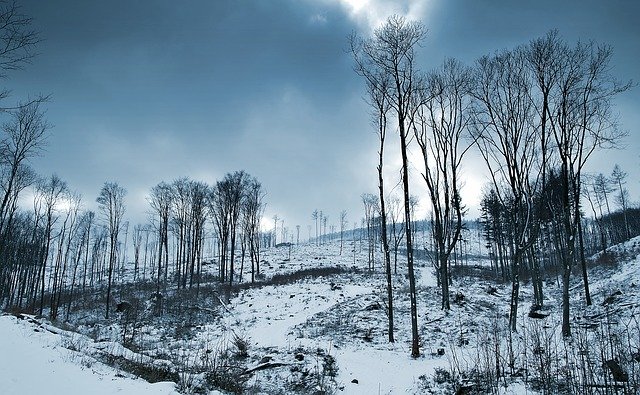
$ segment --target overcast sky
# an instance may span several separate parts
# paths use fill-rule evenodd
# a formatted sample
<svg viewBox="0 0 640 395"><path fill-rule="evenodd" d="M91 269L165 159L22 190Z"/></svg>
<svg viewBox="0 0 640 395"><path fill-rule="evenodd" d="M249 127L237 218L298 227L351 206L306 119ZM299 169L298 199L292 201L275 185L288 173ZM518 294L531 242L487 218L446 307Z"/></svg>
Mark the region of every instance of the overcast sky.
<svg viewBox="0 0 640 395"><path fill-rule="evenodd" d="M579 39L607 43L614 46L613 73L622 79L640 81L640 1L585 1L431 0L419 1L343 0L232 0L148 1L22 0L23 12L31 16L43 39L33 64L2 82L13 88L13 100L38 93L51 94L47 117L53 125L46 154L33 163L41 175L56 173L81 194L90 209L104 181L116 181L127 189L127 215L133 223L145 220L146 196L151 186L183 176L212 183L228 172L243 169L260 180L267 192L268 216L278 213L288 227L311 224L311 213L315 208L324 210L335 225L340 211L347 209L351 223L362 217L360 194L376 191L376 139L363 98L363 82L354 74L346 37L353 31L366 35L392 12L423 21L429 32L417 62L424 71L437 66L450 55L470 64L481 55L522 44L556 27L569 43ZM640 88L636 88L616 100L621 127L630 133L626 150L596 156L593 166L608 174L617 161L628 173L632 201L640 201L639 164ZM472 208L478 201L478 187L487 181L479 170L484 166L471 156L465 171L466 190L463 198ZM399 177L391 157L387 177L391 188ZM425 196L422 184L415 183L412 194Z"/></svg>

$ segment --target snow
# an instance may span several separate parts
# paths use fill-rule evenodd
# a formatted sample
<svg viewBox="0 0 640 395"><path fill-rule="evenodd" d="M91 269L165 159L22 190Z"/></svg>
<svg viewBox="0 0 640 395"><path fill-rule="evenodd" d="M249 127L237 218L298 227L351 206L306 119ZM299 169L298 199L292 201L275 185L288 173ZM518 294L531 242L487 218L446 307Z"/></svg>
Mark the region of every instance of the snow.
<svg viewBox="0 0 640 395"><path fill-rule="evenodd" d="M432 376L435 366L434 361L423 358L413 359L409 356L410 350L400 347L388 350L364 349L357 350L349 349L336 351L335 356L341 367L338 377L339 381L345 383L345 393L352 394L376 394L405 393L413 387L421 375ZM358 384L352 383L353 378L357 380Z"/></svg>
<svg viewBox="0 0 640 395"><path fill-rule="evenodd" d="M114 369L98 362L85 355L67 349L61 346L61 336L40 328L36 328L30 323L10 315L2 315L0 319L0 351L3 355L0 359L1 392L6 395L39 394L64 394L68 395L89 393L97 395L120 394L155 394L164 395L177 394L174 383L167 382L151 384L143 380L129 377Z"/></svg>
<svg viewBox="0 0 640 395"><path fill-rule="evenodd" d="M425 380L432 379L437 369L451 370L453 358L457 358L462 368L473 367L473 356L493 334L486 332L508 307L510 285L474 278L456 278L452 287L452 310L448 315L438 309L440 298L432 267L428 262L417 262L416 271L419 323L422 356L415 359L410 357L411 338L405 261L398 261L398 275L394 275L396 343L387 343L386 284L378 255L375 274L366 271L366 251L359 252L354 266L352 244L345 246L346 254L340 255L337 242L323 246L306 245L293 247L290 258L288 249L270 249L264 252L265 263L260 267L267 280L275 275L290 274L302 269L341 267L346 271L337 275L299 278L283 283L246 287L232 293L220 314L204 325L192 324L192 337L177 338L165 324L150 324L140 329L139 351L135 352L121 345L117 324L100 323L113 335L89 337L87 328L75 328L84 334L62 330L42 320L20 319L11 315L0 316L0 378L2 394L74 394L78 393L107 394L176 394L179 386L168 382L151 384L96 361L95 356L104 353L153 364L164 364L180 371L176 360L163 360L176 355L186 355L185 360L197 361L203 353L229 346L232 334L246 340L249 347L245 367L251 374L250 384L264 393L273 391L295 392L286 385L301 378L295 372L320 373L325 355L335 358L337 374L333 383L338 394L373 394L424 393ZM572 286L572 312L593 314L603 309L600 302L620 289L630 301L612 307L631 315L638 312L640 269L640 237L610 249L619 257L617 266L596 266L590 269L591 287L595 306L585 309L580 294L580 279L575 275ZM545 305L551 315L545 322L552 328L558 328L560 285L550 281L545 289ZM531 287L523 283L519 315L522 326L533 325L526 316L531 295ZM509 385L498 389L500 394L536 394L515 378ZM487 265L480 258L470 265ZM211 310L217 306L203 306ZM437 355L440 348L445 355Z"/></svg>
<svg viewBox="0 0 640 395"><path fill-rule="evenodd" d="M289 285L267 286L249 293L242 294L228 306L233 313L229 320L239 320L247 323L243 328L247 335L256 345L284 347L291 344L294 338L291 328L306 321L310 317L328 309L348 297L352 297L369 292L370 288L359 286L350 286L343 290L340 295L329 292L329 284L321 282L317 282L309 284L295 284Z"/></svg>

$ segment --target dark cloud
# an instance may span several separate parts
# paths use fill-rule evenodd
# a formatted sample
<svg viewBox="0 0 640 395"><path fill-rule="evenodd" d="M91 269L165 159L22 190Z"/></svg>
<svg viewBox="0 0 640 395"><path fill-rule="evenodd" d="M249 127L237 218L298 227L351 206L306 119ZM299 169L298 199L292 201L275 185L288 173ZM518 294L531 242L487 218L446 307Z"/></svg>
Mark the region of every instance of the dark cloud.
<svg viewBox="0 0 640 395"><path fill-rule="evenodd" d="M361 99L364 87L352 69L346 38L352 30L368 31L362 21L370 21L393 8L393 2L373 1L356 11L343 0L307 1L123 1L102 2L22 0L23 11L32 17L44 40L32 65L6 81L18 97L40 92L54 94L47 115L54 127L48 153L35 163L41 173L56 172L92 202L104 180L117 180L130 191L129 212L136 222L143 219L145 191L160 181L185 176L212 182L227 172L243 168L260 179L267 190L270 213L278 212L292 227L295 222L306 226L313 208L323 208L335 220L342 209L350 211L351 221L360 216L359 194L375 190L375 138L370 126L367 107ZM400 10L420 10L430 32L421 55L422 68L436 67L446 56L455 56L469 63L482 54L523 43L556 27L568 40L594 39L612 44L616 48L615 67L621 77L637 79L640 68L639 32L635 19L640 8L635 2L559 1L406 1ZM638 137L632 135L629 148L637 153L619 156L631 175L638 164ZM623 96L619 110L634 113L640 99L636 91ZM623 128L636 129L638 118L621 114Z"/></svg>

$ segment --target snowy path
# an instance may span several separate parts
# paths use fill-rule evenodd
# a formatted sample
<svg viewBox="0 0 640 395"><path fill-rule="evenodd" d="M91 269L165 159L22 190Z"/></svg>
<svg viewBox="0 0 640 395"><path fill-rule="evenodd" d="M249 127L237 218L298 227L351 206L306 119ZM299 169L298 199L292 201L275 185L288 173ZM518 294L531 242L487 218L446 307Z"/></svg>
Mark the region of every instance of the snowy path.
<svg viewBox="0 0 640 395"><path fill-rule="evenodd" d="M309 317L326 310L345 300L371 292L371 287L352 285L345 285L341 290L332 290L329 284L317 281L310 283L269 286L243 293L233 300L229 307L233 313L229 320L241 322L242 330L253 344L264 347L287 347L301 340L295 338L293 327L306 321Z"/></svg>

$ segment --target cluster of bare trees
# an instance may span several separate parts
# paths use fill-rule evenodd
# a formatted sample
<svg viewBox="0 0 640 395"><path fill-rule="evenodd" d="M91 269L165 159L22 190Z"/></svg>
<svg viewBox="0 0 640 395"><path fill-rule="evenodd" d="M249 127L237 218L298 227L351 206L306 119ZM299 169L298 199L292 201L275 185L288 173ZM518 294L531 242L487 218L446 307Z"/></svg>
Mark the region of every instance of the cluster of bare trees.
<svg viewBox="0 0 640 395"><path fill-rule="evenodd" d="M607 176L602 173L594 174L586 174L583 195L588 204L596 224L600 242L599 249L604 250L609 246L630 238L638 234L637 221L636 215L632 215L634 211L630 204L629 190L625 187L627 180L627 174L617 163L613 169L611 175ZM612 212L612 208L617 206L618 210ZM621 217L621 221L614 220L617 217Z"/></svg>
<svg viewBox="0 0 640 395"><path fill-rule="evenodd" d="M581 261L586 301L590 303L587 274L582 245L582 202L585 165L597 148L615 146L623 135L617 128L611 113L611 99L630 86L614 79L610 72L612 51L610 47L593 43L569 45L554 30L545 36L513 50L507 50L479 59L474 83L473 134L492 176L491 198L503 208L502 213L509 229L501 254L509 257L512 286L511 327L515 330L521 267L526 262L533 271L535 304L543 304L539 263L542 251L554 251L562 268L563 300L563 335L570 336L569 284L572 269ZM539 248L543 240L550 241L545 248Z"/></svg>
<svg viewBox="0 0 640 395"><path fill-rule="evenodd" d="M173 264L172 271L179 288L194 287L199 288L202 275L202 265L205 246L205 239L209 233L216 247L218 260L218 278L220 282L228 282L231 286L234 281L234 275L238 273L242 276L245 259L248 253L251 266L251 281L255 281L255 277L259 272L261 242L260 224L265 206L264 199L265 193L260 183L244 171L226 174L223 179L212 186L185 178L179 179L170 184L163 182L152 188L149 200L153 215L152 226L155 230L157 243L157 267L155 271L158 292L166 286L171 260ZM175 235L174 259L170 259L169 232ZM206 233L207 218L213 225L213 232ZM240 248L240 270L237 269L236 252Z"/></svg>
<svg viewBox="0 0 640 395"><path fill-rule="evenodd" d="M15 209L7 220L7 228L2 234L2 253L0 299L3 307L48 313L55 320L64 307L67 318L73 303L79 303L78 293L98 291L104 295L105 317L113 310L113 285L134 281L155 280L157 292L164 292L169 284L174 284L177 289L196 288L196 297L203 277L202 269L208 240L211 260L217 255L219 264L218 279L233 285L235 274L242 276L247 255L251 263L251 282L259 272L260 252L262 247L260 223L265 208L264 191L259 181L242 171L227 175L213 186L185 178L169 183L162 182L151 189L149 200L152 214L150 224L135 226L131 235L133 247L133 262L127 261L128 222L124 222L126 190L115 182L106 182L97 196L99 215L82 209L82 198L69 190L66 183L56 176L38 181L33 191L33 210ZM212 253L215 245L218 253ZM240 261L238 269L238 250Z"/></svg>
<svg viewBox="0 0 640 395"><path fill-rule="evenodd" d="M259 274L259 260L260 246L259 233L260 221L264 208L263 198L264 194L261 185L258 181L242 171L226 175L223 180L218 182L212 190L210 202L215 225L219 236L219 273L220 281L224 283L228 277L229 284L233 284L236 243L236 236L242 231L242 251L241 274L244 263L246 245L250 245L251 272L253 281L256 273Z"/></svg>
<svg viewBox="0 0 640 395"><path fill-rule="evenodd" d="M65 318L69 315L73 298L80 288L83 293L88 288L106 286L107 318L115 268L120 263L121 243L119 239L124 211L124 189L115 183L105 183L97 200L104 220L97 222L95 212L82 210L82 197L70 190L66 183L54 174L48 178L38 178L33 188L32 210L18 209L14 211L2 234L3 244L1 251L3 258L0 270L2 277L0 300L4 308L24 309L42 314L47 309L52 320L58 318L61 308L65 308Z"/></svg>
<svg viewBox="0 0 640 395"><path fill-rule="evenodd" d="M328 241L327 237L328 233L327 234L328 215L321 210L315 209L312 213L312 219L315 225L315 233L314 240L316 245L324 245ZM330 232L333 233L333 231Z"/></svg>
<svg viewBox="0 0 640 395"><path fill-rule="evenodd" d="M418 69L415 51L427 34L423 24L406 21L403 17L392 16L367 40L352 35L350 42L357 73L364 77L367 86L368 100L373 110L373 118L380 144L378 155L378 179L379 193L376 200L379 207L384 264L387 275L387 294L389 309L389 340L393 342L393 288L392 284L389 233L391 233L397 261L397 249L403 236L406 244L407 262L410 293L412 336L412 356L417 357L419 353L417 314L417 304L413 256L414 252L415 234L412 229L412 207L409 186L408 143L414 137L422 154L425 170L422 176L427 185L428 193L433 209L433 234L436 248L439 279L442 289L442 307L449 310L448 271L448 258L457 243L462 226L463 207L461 203L459 188L459 172L461 160L469 146L461 147L463 134L469 122L468 108L470 104L469 89L471 72L455 60L448 60L441 69L425 75ZM385 199L383 170L384 150L389 117L395 119L399 136L402 160L401 179L403 190L402 204L393 203L388 211ZM403 207L403 232L397 232L398 217L395 210ZM388 216L392 218L391 232L387 230Z"/></svg>
<svg viewBox="0 0 640 395"><path fill-rule="evenodd" d="M591 43L568 44L554 31L525 45L482 57L470 68L453 59L447 59L440 68L428 73L419 71L416 60L416 50L427 33L424 25L393 15L369 38L351 37L350 42L356 72L364 78L380 144L378 169L379 197L363 196L366 217L374 199L379 209L385 266L388 276L388 299L392 298L389 232L397 244L395 203L386 204L382 169L388 120L393 119L399 136L402 159L401 180L403 187L404 229L409 277L413 342L412 355L419 356L413 256L414 235L412 230L407 150L410 139L416 142L423 160L421 177L425 183L431 209L431 225L436 268L442 293L441 308L449 310L449 259L460 239L465 209L460 193L461 186L460 171L465 154L473 147L479 151L489 171L491 182L483 203L486 225L499 224L499 229L488 226L486 234L496 245L496 255L501 262L509 262L504 272L511 280L510 326L515 331L519 296L520 274L524 267L532 271L536 304L542 304L541 251L553 251L558 254L563 274L563 333L569 336L569 283L571 272L582 252L581 209L584 167L596 149L615 146L621 136L611 115L611 100L630 86L614 79L610 71L611 47ZM620 191L619 198L625 213L628 196L623 191L624 173L617 169L613 177ZM587 272L584 263L582 269L586 295L589 299ZM389 309L389 332L393 331L393 312ZM388 216L392 221L391 232L387 230ZM551 245L541 246L543 239L552 241ZM545 232L554 234L546 238L541 237Z"/></svg>

